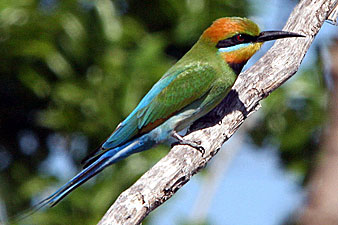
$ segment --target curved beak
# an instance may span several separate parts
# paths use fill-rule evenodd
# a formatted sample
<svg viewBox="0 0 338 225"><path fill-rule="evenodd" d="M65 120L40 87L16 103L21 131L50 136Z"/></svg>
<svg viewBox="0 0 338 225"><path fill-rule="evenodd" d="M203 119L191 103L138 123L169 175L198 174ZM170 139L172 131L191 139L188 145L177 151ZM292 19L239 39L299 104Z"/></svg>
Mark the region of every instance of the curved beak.
<svg viewBox="0 0 338 225"><path fill-rule="evenodd" d="M262 42L274 40L283 38L294 37L304 37L306 36L302 35L296 33L284 31L262 31L257 38L256 42Z"/></svg>

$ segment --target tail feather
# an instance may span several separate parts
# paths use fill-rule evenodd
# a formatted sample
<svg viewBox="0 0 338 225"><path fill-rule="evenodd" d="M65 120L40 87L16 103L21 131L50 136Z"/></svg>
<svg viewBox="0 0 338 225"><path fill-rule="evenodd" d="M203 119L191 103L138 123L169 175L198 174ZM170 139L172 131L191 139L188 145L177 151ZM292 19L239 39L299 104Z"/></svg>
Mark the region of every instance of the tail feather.
<svg viewBox="0 0 338 225"><path fill-rule="evenodd" d="M49 199L46 203L45 205L50 205L51 208L55 205L65 197L72 191L79 186L100 172L106 167L110 165L111 158L105 157L103 156L99 159L82 171L63 186L56 192L47 199Z"/></svg>
<svg viewBox="0 0 338 225"><path fill-rule="evenodd" d="M93 163L105 153L108 151L113 150L111 149L101 149L103 148L99 149L98 151L102 151L102 152L96 155L90 156L88 156L81 161L81 164L83 164L83 169L85 169L91 165Z"/></svg>
<svg viewBox="0 0 338 225"><path fill-rule="evenodd" d="M48 197L16 217L17 218L14 218L15 221L19 221L24 219L33 214L42 208L47 206L52 207L54 206L70 193L72 191L98 173L102 171L105 167L109 166L112 158L108 157L102 156L92 164L82 171L68 182L60 188L54 193Z"/></svg>
<svg viewBox="0 0 338 225"><path fill-rule="evenodd" d="M109 150L103 154L97 159L92 163L85 168L78 174L59 189L54 193L31 208L22 214L16 217L15 221L21 220L33 214L43 207L47 206L52 207L55 205L65 197L76 188L100 172L105 168L110 165L134 153L146 150L153 146L156 142L149 140L148 135L144 135L127 143L122 146Z"/></svg>

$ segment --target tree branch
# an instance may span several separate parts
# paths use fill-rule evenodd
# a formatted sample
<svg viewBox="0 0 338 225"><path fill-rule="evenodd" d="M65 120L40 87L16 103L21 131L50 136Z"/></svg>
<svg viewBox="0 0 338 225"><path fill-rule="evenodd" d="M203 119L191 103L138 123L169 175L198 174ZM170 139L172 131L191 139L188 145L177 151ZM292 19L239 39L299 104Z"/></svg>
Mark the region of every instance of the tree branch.
<svg viewBox="0 0 338 225"><path fill-rule="evenodd" d="M277 40L274 46L253 66L245 72L240 74L231 92L213 111L192 125L189 133L185 138L192 140L199 140L206 151L203 158L199 152L188 146L177 145L173 147L167 156L163 158L147 172L134 184L120 195L101 220L99 225L114 224L139 224L152 211L167 200L197 173L200 169L205 167L207 163L218 151L224 142L230 138L250 114L258 110L259 102L295 74L313 40L330 12L338 0L303 0L294 9L284 29L306 35L306 38L297 38Z"/></svg>

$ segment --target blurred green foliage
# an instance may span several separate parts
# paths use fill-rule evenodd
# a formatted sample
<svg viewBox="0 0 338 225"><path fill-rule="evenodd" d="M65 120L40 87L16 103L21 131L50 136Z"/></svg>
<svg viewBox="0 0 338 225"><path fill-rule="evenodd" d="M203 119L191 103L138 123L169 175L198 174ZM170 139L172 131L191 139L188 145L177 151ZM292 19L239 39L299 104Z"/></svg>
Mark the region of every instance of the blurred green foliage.
<svg viewBox="0 0 338 225"><path fill-rule="evenodd" d="M132 0L65 1L51 0L3 0L0 4L0 156L0 195L9 216L16 215L54 190L74 174L61 175L48 169L49 159L56 151L62 152L58 143L52 137L58 135L68 156L74 161L73 165L79 165L76 171L80 169L80 161L87 151L94 149L111 133L117 124L131 112L141 98L172 64L188 50L207 26L215 19L224 16L247 16L246 1L194 0L179 1L173 0L140 1ZM24 224L95 224L118 195L129 186L167 152L167 147L158 147L157 149L133 156L113 166L95 179L73 193L55 208L43 211L21 222ZM78 136L88 140L88 144L75 145ZM67 162L58 162L62 167L66 167Z"/></svg>
<svg viewBox="0 0 338 225"><path fill-rule="evenodd" d="M292 78L292 81L273 92L270 97L263 101L262 111L257 122L254 127L249 133L254 143L259 146L277 146L283 163L286 167L297 174L303 184L306 180L307 176L312 168L315 164L318 155L321 132L326 122L327 94L321 66L322 63L318 60L311 68L304 69L301 74Z"/></svg>
<svg viewBox="0 0 338 225"><path fill-rule="evenodd" d="M64 177L46 170L49 157L56 151L60 151L58 144L50 140L53 135L59 135L64 142L63 147L78 171L80 167L80 160L89 151L96 148L132 110L143 96L168 68L190 48L205 28L215 19L224 16L247 16L250 12L246 1L228 0L156 0L152 1L120 0L75 1L41 0L2 0L0 4L0 169L0 196L9 215L16 215L54 190L74 174L68 174ZM320 131L325 118L326 95L322 83L319 62L314 67L293 79L292 83L276 90L264 103L256 126L249 132L252 142L259 146L270 145L279 146L283 163L303 176L309 170L318 142ZM122 191L128 187L168 151L168 147L158 147L157 149L134 155L106 170L93 181L76 190L53 209L48 209L29 218L21 224L43 224L95 224ZM81 143L76 142L78 137L85 137Z"/></svg>

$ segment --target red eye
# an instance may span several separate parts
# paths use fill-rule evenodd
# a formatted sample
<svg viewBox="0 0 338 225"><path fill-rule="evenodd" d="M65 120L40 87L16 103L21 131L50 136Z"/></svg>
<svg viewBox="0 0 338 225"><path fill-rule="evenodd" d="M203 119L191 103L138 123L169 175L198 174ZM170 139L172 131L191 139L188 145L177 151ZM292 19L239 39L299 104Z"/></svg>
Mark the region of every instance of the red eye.
<svg viewBox="0 0 338 225"><path fill-rule="evenodd" d="M236 37L237 41L242 42L244 41L244 37L240 34L239 33Z"/></svg>

